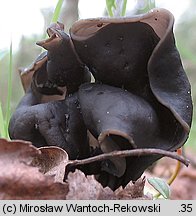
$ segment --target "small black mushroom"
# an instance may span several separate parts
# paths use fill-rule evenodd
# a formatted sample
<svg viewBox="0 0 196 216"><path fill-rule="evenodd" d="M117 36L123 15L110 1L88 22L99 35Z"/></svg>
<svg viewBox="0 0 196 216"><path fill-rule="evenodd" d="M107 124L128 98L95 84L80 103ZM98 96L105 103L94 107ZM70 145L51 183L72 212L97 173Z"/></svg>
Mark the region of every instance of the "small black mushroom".
<svg viewBox="0 0 196 216"><path fill-rule="evenodd" d="M54 85L62 87L66 86L68 94L75 92L78 88L80 84L85 82L89 82L91 78L90 74L87 68L80 60L77 54L74 49L72 42L69 36L63 30L64 27L63 24L57 23L58 24L53 24L49 27L47 31L49 38L42 41L36 43L41 46L47 50L47 61L45 66L46 68L48 78L48 82L50 85Z"/></svg>

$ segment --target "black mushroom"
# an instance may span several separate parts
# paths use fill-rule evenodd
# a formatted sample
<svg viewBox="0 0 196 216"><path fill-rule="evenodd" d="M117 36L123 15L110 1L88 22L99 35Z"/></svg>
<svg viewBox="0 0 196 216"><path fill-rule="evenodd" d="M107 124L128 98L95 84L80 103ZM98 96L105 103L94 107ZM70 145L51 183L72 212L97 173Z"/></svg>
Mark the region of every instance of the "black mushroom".
<svg viewBox="0 0 196 216"><path fill-rule="evenodd" d="M115 93L118 89L111 90L111 87L102 84L93 86L88 85L82 86L79 92L79 98L85 123L94 136L98 138L101 143L103 135L108 134L119 145L123 146L122 141L126 145L128 141L133 148L133 142L137 148L152 147L173 151L182 146L188 138L192 119L192 111L191 88L188 80L183 68L180 57L175 45L175 41L173 33L173 26L174 20L173 16L169 11L162 9L157 9L147 14L131 18L118 18L111 19L107 18L83 20L76 22L71 29L70 32L75 48L81 60L87 65L94 76L97 82L121 88L131 93L126 93L119 90L119 94ZM136 180L143 172L147 167L160 157L154 156L147 156L143 157L127 158L127 169L123 177L114 180L111 187L114 189L120 185L124 186L131 180ZM88 109L88 115L85 111L88 105L91 107L91 113ZM148 128L146 122L149 123L150 119L153 121L148 125L151 129ZM128 95L132 95L126 99L123 95ZM125 117L129 115L131 116L125 121ZM145 106L143 100L147 101ZM142 100L143 105L139 105ZM106 185L111 184L107 181ZM97 122L100 120L104 122Z"/></svg>
<svg viewBox="0 0 196 216"><path fill-rule="evenodd" d="M68 94L72 93L78 90L80 84L85 82L89 82L91 79L90 73L87 68L80 60L73 46L72 41L69 36L63 30L64 27L63 24L58 23L56 24L52 24L47 30L49 37L48 39L36 43L41 46L47 50L47 56L46 69L48 78L48 82L54 85L62 87L66 86Z"/></svg>
<svg viewBox="0 0 196 216"><path fill-rule="evenodd" d="M63 26L59 23L51 25L48 29L49 38L38 43L48 51L38 57L31 70L22 73L24 77L29 73L32 77L31 83L24 97L12 117L10 124L10 138L30 140L36 145L57 145L63 147L68 153L72 159L88 157L96 152L101 153L124 149L145 148L156 148L173 151L181 147L186 141L189 134L192 118L192 109L191 88L181 62L180 56L176 48L173 30L174 19L172 14L164 9L155 9L151 12L134 17L118 18L107 18L80 20L74 24L70 30L70 36L63 32ZM144 156L121 158L113 158L88 167L91 173L98 174L98 180L105 186L115 189L120 186L125 186L131 180L137 180L148 167L162 156L149 155L151 156ZM65 90L61 87L66 87L65 99L43 103L43 96L48 95L63 95ZM87 129L96 141L97 149L89 153L91 143L87 141ZM90 71L95 79L95 83L90 83ZM70 92L75 94L69 96Z"/></svg>

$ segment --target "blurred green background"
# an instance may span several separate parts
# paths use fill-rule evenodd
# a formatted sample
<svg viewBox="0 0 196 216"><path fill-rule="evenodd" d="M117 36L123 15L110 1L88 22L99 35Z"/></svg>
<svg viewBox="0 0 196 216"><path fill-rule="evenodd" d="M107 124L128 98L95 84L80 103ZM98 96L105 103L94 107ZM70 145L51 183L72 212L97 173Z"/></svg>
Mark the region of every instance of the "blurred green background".
<svg viewBox="0 0 196 216"><path fill-rule="evenodd" d="M12 28L7 20L11 20L11 24L15 27L16 31L22 26L22 32L17 42L15 42L15 34L12 32L13 50L13 79L12 83L13 89L11 99L11 110L13 111L24 93L23 92L18 73L18 68L25 67L31 64L36 57L41 51L40 47L36 46L35 43L45 37L45 31L52 17L53 11L57 1L41 0L42 5L38 4L39 1L35 0L26 1L25 5L21 5L24 1L17 0L15 1L0 0L0 14L5 13L0 18L0 65L0 102L2 103L3 113L5 113L7 96L7 85L9 66L9 48L3 40L10 38L10 33L6 33L5 25L11 32ZM196 100L196 39L196 0L183 0L179 1L175 0L170 1L148 0L127 0L127 7L126 14L127 16L145 12L154 7L164 7L172 12L177 19L175 25L174 32L177 46L181 56L185 70L186 71L192 86L192 96L194 104ZM65 30L67 33L73 22L81 18L103 16L107 16L106 5L105 0L64 0L64 2L59 20L65 24ZM193 123L189 139L186 145L196 152L196 146L195 142L196 138L196 116L194 110ZM42 23L42 27L40 31L33 32L34 25L39 25L37 19L38 15L32 16L32 10L40 10L41 17L39 22ZM116 0L117 8L114 12L115 17L119 15L119 8L122 7L122 0ZM17 15L12 14L22 14L24 20L16 23L15 20ZM22 21L35 20L35 23L25 26ZM4 2L9 2L9 7L8 9L4 7ZM28 35L24 34L27 30L32 29ZM9 12L10 7L15 12L9 13ZM30 6L29 2L33 2L33 6ZM12 5L17 2L19 4Z"/></svg>

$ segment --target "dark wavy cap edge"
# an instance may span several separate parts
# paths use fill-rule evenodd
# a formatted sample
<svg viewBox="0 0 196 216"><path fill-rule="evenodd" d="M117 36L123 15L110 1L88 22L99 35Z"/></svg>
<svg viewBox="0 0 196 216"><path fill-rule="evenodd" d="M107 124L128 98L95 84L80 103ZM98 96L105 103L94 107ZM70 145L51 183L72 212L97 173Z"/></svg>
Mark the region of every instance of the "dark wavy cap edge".
<svg viewBox="0 0 196 216"><path fill-rule="evenodd" d="M44 53L40 53L37 57L32 63L32 64L27 67L23 68L19 68L19 73L20 77L24 92L26 93L29 88L31 85L31 84L33 77L37 70L39 70L44 64L47 60L47 52L42 52Z"/></svg>
<svg viewBox="0 0 196 216"><path fill-rule="evenodd" d="M35 92L39 92L44 97L50 96L49 97L56 95L55 96L56 98L63 97L65 96L66 92L66 88L62 88L49 82L48 78L47 69L47 60L48 62L47 55L47 51L43 51L45 52L40 53L30 66L29 66L25 68L21 68L19 69L19 73L24 92L26 93L29 89L30 88Z"/></svg>
<svg viewBox="0 0 196 216"><path fill-rule="evenodd" d="M75 22L70 29L70 35L72 39L82 41L87 39L93 36L99 31L103 28L112 23L120 24L123 23L128 23L141 22L145 23L149 25L153 28L157 35L157 36L161 38L165 34L165 30L168 25L168 21L169 23L172 18L174 22L174 20L173 16L168 10L160 8L156 8L158 9L154 9L149 12L145 14L136 15L131 17L106 18L100 17L102 18L82 19L80 20ZM157 22L159 22L159 25L157 25Z"/></svg>
<svg viewBox="0 0 196 216"><path fill-rule="evenodd" d="M156 33L159 34L160 40L153 52L148 62L148 72L151 90L159 102L169 109L184 129L185 136L185 140L188 133L189 133L192 120L192 113L193 109L191 95L191 87L186 74L183 68L180 56L175 44L175 40L173 32L174 18L172 14L168 11L164 9L156 10L154 11L161 14L161 18L165 20L164 31L162 32L155 28L154 28L154 24L149 23L154 29Z"/></svg>

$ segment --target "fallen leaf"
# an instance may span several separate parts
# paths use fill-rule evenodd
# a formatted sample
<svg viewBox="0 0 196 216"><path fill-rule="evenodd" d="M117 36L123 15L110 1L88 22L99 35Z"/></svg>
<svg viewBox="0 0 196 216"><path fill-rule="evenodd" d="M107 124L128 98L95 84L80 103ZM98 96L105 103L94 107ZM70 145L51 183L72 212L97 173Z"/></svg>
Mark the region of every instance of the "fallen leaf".
<svg viewBox="0 0 196 216"><path fill-rule="evenodd" d="M39 150L33 146L32 146L30 142L26 142L17 140L13 141L8 141L5 139L0 139L0 170L1 168L0 177L0 199L61 199L65 199L66 195L68 191L68 184L55 182L53 177L44 175L40 172L38 168L30 166L33 158L34 157L40 154Z"/></svg>
<svg viewBox="0 0 196 216"><path fill-rule="evenodd" d="M68 176L67 181L69 185L69 191L66 197L66 199L73 200L73 199L80 200L117 200L121 199L122 200L143 199L147 200L152 199L152 196L148 195L144 195L143 191L145 183L145 178L137 180L134 185L131 181L123 190L122 186L115 191L113 191L108 187L103 188L103 187L96 179L94 175L85 176L84 173L79 170L77 170L73 173L69 173Z"/></svg>
<svg viewBox="0 0 196 216"><path fill-rule="evenodd" d="M89 200L133 199L148 199L150 197L144 196L143 192L145 181L145 179L141 179L135 182L135 184L130 182L124 189L121 186L117 191L113 191L108 187L103 188L103 187L96 179L94 175L86 176L81 170L76 170L74 173L70 172L66 183L61 183L64 176L65 167L69 161L67 153L62 149L58 147L46 147L36 148L29 142L21 141L17 140L13 141L8 141L4 139L0 139L0 167L1 171L0 176L0 199L50 199Z"/></svg>
<svg viewBox="0 0 196 216"><path fill-rule="evenodd" d="M65 169L66 164L67 166L68 160L68 155L66 152L66 151L59 147L55 146L50 146L52 147L42 147L38 149L41 151L41 154L36 155L33 160L32 163L32 165L40 168L40 172L44 173L45 175L54 176L55 181L58 182L63 182L64 175Z"/></svg>
<svg viewBox="0 0 196 216"><path fill-rule="evenodd" d="M109 199L115 199L115 195L113 191L109 188L108 187L104 189L100 183L95 179L94 175L90 175L86 177L84 173L79 170L77 170L73 173L69 173L67 181L69 185L69 191L66 197L66 199L73 200L73 199L80 200L90 200Z"/></svg>
<svg viewBox="0 0 196 216"><path fill-rule="evenodd" d="M143 178L138 179L135 183L131 182L129 182L125 188L119 187L115 192L116 196L120 199L126 200L129 199L143 199L152 200L152 196L150 194L146 195L144 195L144 188L146 180L144 176Z"/></svg>

